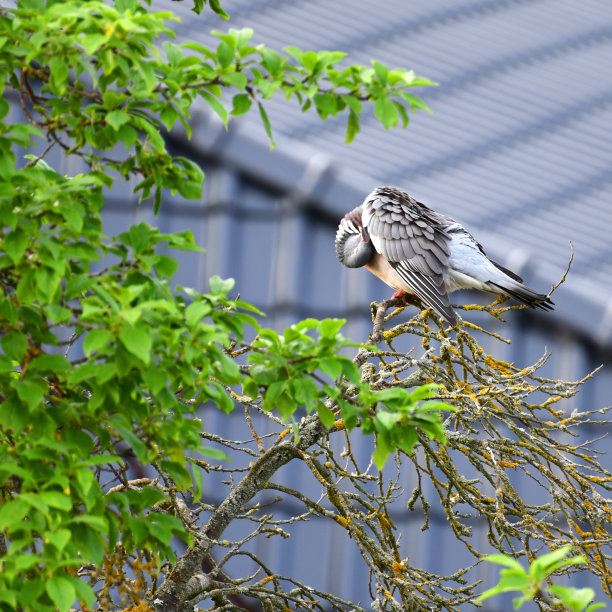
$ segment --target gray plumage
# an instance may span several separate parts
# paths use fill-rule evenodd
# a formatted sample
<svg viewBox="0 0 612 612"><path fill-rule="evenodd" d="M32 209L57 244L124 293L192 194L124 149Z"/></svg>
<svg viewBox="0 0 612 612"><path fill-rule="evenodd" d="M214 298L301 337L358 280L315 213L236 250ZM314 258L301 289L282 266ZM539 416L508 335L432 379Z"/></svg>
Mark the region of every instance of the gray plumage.
<svg viewBox="0 0 612 612"><path fill-rule="evenodd" d="M348 267L365 267L394 289L416 296L454 326L457 322L456 314L450 305L448 293L463 288L472 288L512 297L529 306L551 311L553 305L548 296L535 292L524 285L520 277L489 259L480 244L458 223L418 202L402 190L392 187L380 187L369 194L361 205L351 211L340 221L335 242L338 259Z"/></svg>

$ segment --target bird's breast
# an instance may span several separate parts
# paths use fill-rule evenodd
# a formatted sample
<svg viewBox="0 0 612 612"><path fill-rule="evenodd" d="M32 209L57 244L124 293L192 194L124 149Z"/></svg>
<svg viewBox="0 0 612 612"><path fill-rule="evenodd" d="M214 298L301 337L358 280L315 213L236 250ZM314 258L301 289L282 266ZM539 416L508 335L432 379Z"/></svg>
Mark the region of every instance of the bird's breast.
<svg viewBox="0 0 612 612"><path fill-rule="evenodd" d="M365 266L369 271L383 281L387 285L396 290L402 290L414 296L414 292L410 289L384 257L376 252Z"/></svg>

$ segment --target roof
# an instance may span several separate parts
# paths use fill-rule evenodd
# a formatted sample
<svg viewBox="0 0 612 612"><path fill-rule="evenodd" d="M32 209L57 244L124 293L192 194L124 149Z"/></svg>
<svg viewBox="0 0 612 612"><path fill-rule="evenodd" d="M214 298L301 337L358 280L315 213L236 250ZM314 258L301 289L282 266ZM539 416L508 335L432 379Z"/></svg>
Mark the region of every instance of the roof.
<svg viewBox="0 0 612 612"><path fill-rule="evenodd" d="M179 41L189 39L216 46L209 29L254 27L254 39L278 50L290 43L304 48L348 50L350 61L366 64L373 58L435 80L440 86L416 91L430 106L434 114L417 113L407 130L384 131L370 112L364 116L362 130L350 146L344 145L344 122L332 119L324 122L313 112L302 114L295 103L279 96L266 103L278 147L271 151L257 112L231 121L228 132L203 104L193 117L193 139L188 143L178 131L169 139L175 151L200 161L207 173L203 202L184 202L178 195L165 200L158 220L167 232L191 227L207 253L180 264L175 281L204 286L209 275L236 276L236 291L271 315L266 324L279 327L300 317L345 316L348 336L361 341L371 329L369 301L390 296L390 290L363 270L347 270L337 262L333 242L337 220L379 184L396 184L433 208L464 223L494 259L521 274L535 290L544 291L559 280L568 262L571 239L575 249L573 271L553 298L558 308L552 313L513 312L505 325L486 322L513 344L489 343L497 357L522 364L532 363L548 347L553 353L540 374L557 378L579 378L602 362L583 335L612 347L612 243L608 238L612 225L612 79L607 76L612 62L612 15L608 0L426 0L371 2L363 0L224 0L223 5L233 18L229 24L208 13L195 18L190 0L171 4L184 21L175 28ZM367 577L353 548L322 521L315 532L295 527L288 545L266 542L275 565L298 573L302 579L367 602ZM413 565L440 573L451 573L471 562L469 556L449 531L445 515L434 513L431 528L416 538L406 537L402 543ZM609 367L586 386L571 409L609 405L612 371ZM206 416L210 431L239 431L241 414L223 415L210 411ZM125 224L126 194L120 191L104 212L108 226ZM291 467L277 476L282 483L297 488L312 486L312 478ZM394 521L407 535L420 526L421 514L399 511ZM586 439L599 437L605 424L596 420L582 432ZM371 453L368 439L358 435L351 445L366 457ZM474 523L474 539L485 543L486 526ZM479 566L480 577L493 584L497 572ZM415 474L408 474L404 483L407 492L417 485ZM321 556L317 544L329 541L331 549ZM150 213L142 206L132 214L139 220ZM153 7L168 10L167 0L154 0ZM532 482L520 482L521 494L531 491Z"/></svg>
<svg viewBox="0 0 612 612"><path fill-rule="evenodd" d="M253 27L255 40L278 50L290 43L306 49L335 49L349 52L349 61L367 64L373 57L393 67L406 67L439 83L438 87L414 90L432 109L434 114L417 113L406 130L384 130L369 111L354 144L344 145L344 119L323 121L313 112L301 113L296 104L277 95L267 106L278 145L272 153L256 112L234 121L227 136L214 126L215 118L200 118L200 134L197 129L191 146L217 153L227 161L245 166L270 182L304 181L304 167L309 169L319 205L338 217L357 203L376 185L388 184L400 186L423 202L467 225L491 256L525 276L541 292L559 279L568 262L571 241L576 252L571 275L556 296L556 315L581 330L612 343L612 140L612 13L607 0L472 0L388 0L383 7L365 0L308 1L229 0L223 5L231 16L230 27ZM216 45L211 29L225 30L229 24L208 12L195 19L188 1L171 7L183 20L175 27L179 41L189 39ZM293 178L285 173L285 159L295 159L301 169Z"/></svg>

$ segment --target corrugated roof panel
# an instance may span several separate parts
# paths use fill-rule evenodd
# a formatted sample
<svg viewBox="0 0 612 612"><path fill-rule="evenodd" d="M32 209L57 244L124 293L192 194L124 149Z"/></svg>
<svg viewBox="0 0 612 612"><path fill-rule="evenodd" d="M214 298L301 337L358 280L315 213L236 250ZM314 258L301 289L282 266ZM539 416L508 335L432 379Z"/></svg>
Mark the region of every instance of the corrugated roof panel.
<svg viewBox="0 0 612 612"><path fill-rule="evenodd" d="M612 96L608 82L581 69L582 64L599 65L612 55L612 41L605 48L587 49L569 58L556 58L541 65L507 71L485 83L477 85L464 92L453 91L448 99L438 96L434 103L435 115L432 119L419 115L408 132L388 132L382 139L379 125L365 125L352 147L341 147L344 125L325 124L310 130L300 127L300 136L315 146L322 146L324 141L338 154L343 153L348 164L357 158L360 165L364 163L364 152L380 164L374 166L374 172L397 173L411 162L417 166L412 172L421 173L436 170L444 164L452 165L460 156L477 157L486 152L513 145L518 140L548 133L564 122L578 119L587 114L590 106L599 107ZM542 83L542 70L557 78ZM334 137L329 136L333 127ZM427 91L422 95L427 99Z"/></svg>

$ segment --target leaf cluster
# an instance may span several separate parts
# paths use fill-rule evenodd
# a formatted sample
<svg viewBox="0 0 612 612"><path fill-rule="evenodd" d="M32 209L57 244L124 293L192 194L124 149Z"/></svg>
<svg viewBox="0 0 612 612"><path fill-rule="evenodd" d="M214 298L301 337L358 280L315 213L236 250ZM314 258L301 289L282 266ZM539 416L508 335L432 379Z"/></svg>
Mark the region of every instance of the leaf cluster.
<svg viewBox="0 0 612 612"><path fill-rule="evenodd" d="M446 442L440 413L454 410L447 403L430 400L438 385L426 385L411 392L404 388L372 389L368 382L362 382L361 373L355 362L340 354L341 349L353 345L339 333L346 320L342 319L307 319L285 329L282 335L270 329L260 331L255 341L245 348L249 351L248 362L253 364L243 382L243 392L254 400L261 396L261 407L267 411L276 408L286 421L292 420L297 435L294 416L298 408L303 407L308 415L314 410L327 428L335 427L336 419L341 418L337 425L350 432L359 424L364 435L376 433L376 450L373 456L375 464L382 470L390 454L399 448L409 454L418 440L418 430L422 431L431 439Z"/></svg>
<svg viewBox="0 0 612 612"><path fill-rule="evenodd" d="M170 540L176 536L191 543L193 525L183 517L174 495L191 490L196 498L201 495L203 458L224 459L224 452L202 445L204 430L195 410L205 402L230 413L239 383L256 397L261 389L266 407L289 419L299 407L315 411L330 426L335 418L322 399L327 390L351 409L350 423L368 411L346 393L340 373L357 385L361 378L355 365L336 353L347 344L338 335L342 321L305 322L281 335L259 327L256 308L228 296L234 281L212 277L209 293L171 285L177 262L168 249L199 250L189 232L167 234L141 223L110 239L101 230L105 193L118 178L136 177L135 191L159 209L163 189L190 199L200 199L204 172L189 159L168 154L163 133L179 123L189 136L191 106L200 99L227 124L230 115L243 114L256 104L270 140L273 133L263 104L277 91L326 117L349 109L349 135L354 137L363 102L397 98L394 104L420 104L403 96L405 88L429 83L407 72L335 67L345 54L289 49L286 56L251 42L252 30L217 33L218 47L173 42L172 12L156 12L136 0L93 1L22 0L0 11L0 300L0 495L0 609L69 610L76 598L91 609L96 585L98 599L108 606L115 586L126 604L137 602L164 563L175 559ZM83 160L89 172L64 177L44 161L53 147ZM233 353L249 329L259 333L245 367ZM198 14L206 4L221 17L227 17L218 0L196 0L193 10ZM152 478L131 482L127 471L138 466L152 470ZM18 102L25 120L20 122L8 111ZM129 572L140 577L126 596ZM383 116L385 126L396 125L391 111ZM319 332L316 342L305 333L314 327Z"/></svg>
<svg viewBox="0 0 612 612"><path fill-rule="evenodd" d="M186 467L186 451L219 457L218 451L203 448L195 410L201 402L211 401L227 412L234 407L225 387L242 380L237 364L223 352L233 339L242 337L245 325L253 324L249 305L226 298L234 282L213 278L209 294L171 289L170 278L178 266L174 257L158 252L161 247L197 250L190 232L167 235L143 223L109 241L103 237L100 218L102 178L94 173L68 180L41 163L13 174L11 197L0 204L6 225L0 237L0 276L3 291L0 300L0 325L3 353L0 357L0 480L5 498L0 511L0 528L10 543L3 556L0 577L0 602L39 610L68 609L76 597L92 605L94 591L73 572L86 562L98 566L120 541L124 550L149 549L161 560L175 557L170 541L175 534L189 542L190 536L177 516L149 512L165 496L156 488L131 489L127 484L127 462L153 465L166 484L183 490L192 486L192 476ZM105 495L112 481L123 483L120 491ZM102 260L115 263L94 271Z"/></svg>
<svg viewBox="0 0 612 612"><path fill-rule="evenodd" d="M513 591L520 591L524 595L513 600L514 609L518 609L526 602L538 597L552 596L552 604L563 605L573 612L591 612L606 606L602 603L591 603L595 596L593 589L585 588L566 587L561 585L550 585L550 578L558 569L586 563L584 556L565 557L572 551L572 546L564 546L552 552L541 556L532 561L527 571L514 557L499 554L486 556L483 560L507 567L500 572L501 578L498 584L480 595L476 601L482 601L504 592Z"/></svg>
<svg viewBox="0 0 612 612"><path fill-rule="evenodd" d="M337 68L345 53L325 51L303 51L294 47L286 47L284 55L263 45L251 45L252 29L215 32L219 42L215 49L191 41L176 45L169 23L176 19L170 12L149 11L136 0L118 0L112 5L101 0L60 2L37 0L21 0L16 7L0 13L0 64L8 79L0 81L0 92L6 96L0 103L0 118L8 112L7 92L15 91L30 123L11 126L2 157L2 166L11 168L15 160L9 145L32 134L43 136L69 154L80 155L94 170L105 168L126 177L134 173L141 178L135 188L144 199L154 194L156 211L160 207L162 187L188 198L201 198L202 171L188 159L168 154L161 129L171 130L178 121L190 137L190 108L199 98L227 124L230 116L245 114L255 103L272 144L272 129L263 103L278 91L297 100L304 112L313 106L323 119L347 111L347 142L355 138L364 102L374 102L376 115L386 128L408 123L407 110L428 107L406 89L432 83L404 69L389 70L378 61L370 68L354 65ZM225 15L218 2L209 3L218 14ZM196 4L196 13L204 7L202 2ZM113 150L112 158L100 152Z"/></svg>

